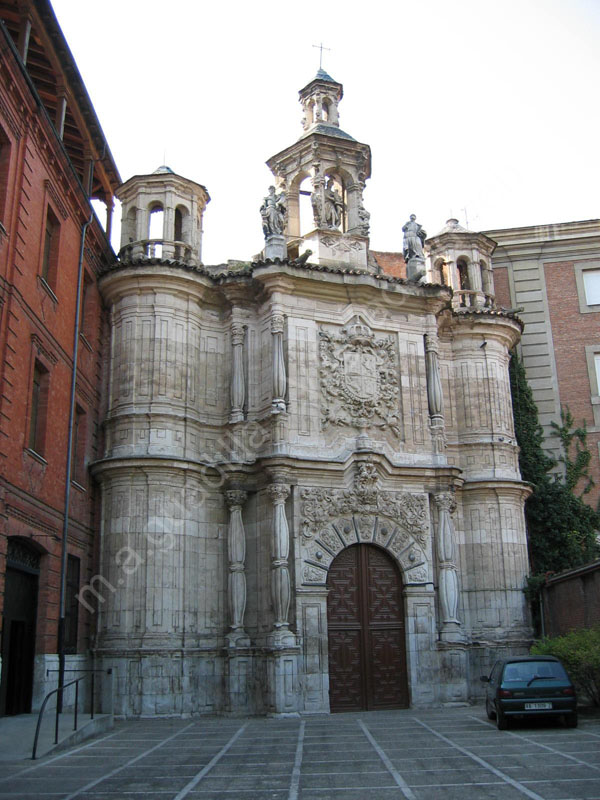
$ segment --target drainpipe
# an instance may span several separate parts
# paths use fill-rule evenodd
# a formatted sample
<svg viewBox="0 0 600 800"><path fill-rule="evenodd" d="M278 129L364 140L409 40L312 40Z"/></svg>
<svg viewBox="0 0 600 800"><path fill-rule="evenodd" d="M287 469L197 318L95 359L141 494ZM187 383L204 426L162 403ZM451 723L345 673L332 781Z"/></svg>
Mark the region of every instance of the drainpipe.
<svg viewBox="0 0 600 800"><path fill-rule="evenodd" d="M92 209L88 222L84 223L82 228L77 281L73 352L73 362L72 367L67 452L64 509L62 536L61 567L60 580L60 611L58 627L59 688L64 686L65 664L65 636L67 552L70 499L73 433L74 427L77 369L79 342L79 331L83 274L84 247L87 230L95 215ZM62 712L63 700L63 693L59 692L57 697L58 711Z"/></svg>

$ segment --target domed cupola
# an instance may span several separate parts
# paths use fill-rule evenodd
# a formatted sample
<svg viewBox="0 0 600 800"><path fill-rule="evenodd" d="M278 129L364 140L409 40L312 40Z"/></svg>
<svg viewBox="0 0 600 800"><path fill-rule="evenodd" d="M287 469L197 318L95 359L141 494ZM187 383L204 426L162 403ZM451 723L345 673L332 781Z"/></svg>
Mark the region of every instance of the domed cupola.
<svg viewBox="0 0 600 800"><path fill-rule="evenodd" d="M473 308L492 308L495 304L491 257L497 243L483 234L469 231L460 225L456 219L449 219L439 233L425 242L428 248L433 282L450 286L453 290L453 306L457 311Z"/></svg>
<svg viewBox="0 0 600 800"><path fill-rule="evenodd" d="M343 86L328 75L321 67L313 80L298 93L304 114L302 121L304 132L300 138L310 133L315 132L346 138L354 141L353 137L339 129L339 116L338 105L343 96Z"/></svg>
<svg viewBox="0 0 600 800"><path fill-rule="evenodd" d="M141 257L180 261L193 266L201 264L202 230L203 213L210 198L204 186L178 175L169 166L163 165L150 174L134 176L119 187L116 194L122 205L121 245L119 256L123 261Z"/></svg>

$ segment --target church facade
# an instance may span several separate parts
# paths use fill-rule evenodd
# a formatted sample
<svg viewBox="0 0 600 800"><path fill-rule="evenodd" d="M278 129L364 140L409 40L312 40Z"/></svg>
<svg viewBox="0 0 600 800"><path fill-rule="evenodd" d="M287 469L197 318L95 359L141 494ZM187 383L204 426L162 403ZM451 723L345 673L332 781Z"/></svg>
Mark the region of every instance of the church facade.
<svg viewBox="0 0 600 800"><path fill-rule="evenodd" d="M105 453L91 469L103 492L99 573L80 592L80 600L97 608L96 662L115 674L115 713L126 716L210 713L307 713L459 703L478 696L480 676L502 652L526 652L531 634L523 589L528 568L523 506L529 490L520 478L508 378L509 350L520 340L522 322L495 305L491 258L494 241L463 229L453 220L423 248L425 234L413 216L405 227L406 280L382 272L369 250L369 217L362 193L370 174L370 149L338 127L342 86L321 70L300 93L304 124L300 139L267 161L275 179L260 210L266 246L259 260L223 269L201 265L202 215L209 198L206 188L164 169L128 180L117 193L123 204L122 250L99 284L111 318ZM163 235L150 239L150 219L159 213ZM308 232L299 218L309 195L312 218Z"/></svg>

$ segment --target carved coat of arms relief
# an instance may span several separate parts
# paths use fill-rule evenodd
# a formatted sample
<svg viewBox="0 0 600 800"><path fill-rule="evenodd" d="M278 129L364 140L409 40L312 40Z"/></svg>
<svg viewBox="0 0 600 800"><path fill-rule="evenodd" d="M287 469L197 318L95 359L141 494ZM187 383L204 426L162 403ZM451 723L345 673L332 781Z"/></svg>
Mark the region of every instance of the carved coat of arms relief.
<svg viewBox="0 0 600 800"><path fill-rule="evenodd" d="M376 338L371 329L357 316L353 321L336 333L320 329L319 334L320 379L321 389L321 422L323 426L351 426L361 429L369 427L388 428L400 436L399 384L397 356L392 337Z"/></svg>

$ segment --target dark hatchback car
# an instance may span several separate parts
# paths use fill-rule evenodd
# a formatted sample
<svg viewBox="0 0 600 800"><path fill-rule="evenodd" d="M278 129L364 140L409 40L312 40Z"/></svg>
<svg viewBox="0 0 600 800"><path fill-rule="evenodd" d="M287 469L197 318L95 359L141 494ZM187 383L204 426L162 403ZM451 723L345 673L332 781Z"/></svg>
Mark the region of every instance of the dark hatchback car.
<svg viewBox="0 0 600 800"><path fill-rule="evenodd" d="M578 722L577 709L577 699L575 689L564 667L557 658L549 656L515 656L496 661L489 676L481 676L481 681L485 683L486 695L485 702L488 719L496 719L498 730L507 730L511 718L542 717L562 717L567 727L576 727Z"/></svg>

